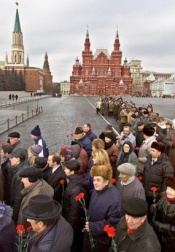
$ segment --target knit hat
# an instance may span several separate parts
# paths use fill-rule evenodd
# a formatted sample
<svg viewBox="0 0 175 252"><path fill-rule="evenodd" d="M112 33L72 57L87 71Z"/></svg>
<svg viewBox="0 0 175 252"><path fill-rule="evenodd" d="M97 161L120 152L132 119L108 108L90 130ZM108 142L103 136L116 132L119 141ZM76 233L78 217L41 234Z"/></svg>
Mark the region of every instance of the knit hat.
<svg viewBox="0 0 175 252"><path fill-rule="evenodd" d="M31 129L31 135L37 136L41 136L40 126L39 128L38 124L32 131Z"/></svg>
<svg viewBox="0 0 175 252"><path fill-rule="evenodd" d="M41 175L40 170L35 167L29 167L25 169L23 169L23 170L19 172L19 176L23 178L28 178L29 182L33 183L37 181L37 180L41 178Z"/></svg>
<svg viewBox="0 0 175 252"><path fill-rule="evenodd" d="M119 165L117 169L118 169L119 172L132 176L135 175L136 171L136 168L133 164L129 163L124 163L120 165Z"/></svg>
<svg viewBox="0 0 175 252"><path fill-rule="evenodd" d="M167 178L166 182L166 186L172 188L174 191L175 189L175 177L173 177L169 178L171 177Z"/></svg>
<svg viewBox="0 0 175 252"><path fill-rule="evenodd" d="M20 138L20 134L17 132L12 132L8 134L8 137L16 138Z"/></svg>
<svg viewBox="0 0 175 252"><path fill-rule="evenodd" d="M83 131L82 127L77 127L75 130L75 134L78 135L76 134L81 134L85 132Z"/></svg>
<svg viewBox="0 0 175 252"><path fill-rule="evenodd" d="M151 147L152 148L157 150L162 153L165 151L165 145L161 142L152 142Z"/></svg>
<svg viewBox="0 0 175 252"><path fill-rule="evenodd" d="M128 199L124 204L124 208L125 214L126 214L133 217L142 217L146 215L147 215L148 211L148 205L146 201L140 198L130 198L132 199Z"/></svg>
<svg viewBox="0 0 175 252"><path fill-rule="evenodd" d="M29 147L30 152L35 155L40 155L38 154L42 151L43 147L39 145L33 145Z"/></svg>
<svg viewBox="0 0 175 252"><path fill-rule="evenodd" d="M113 130L112 127L112 125L111 124L107 124L106 128L104 129L107 130Z"/></svg>
<svg viewBox="0 0 175 252"><path fill-rule="evenodd" d="M149 126L145 126L143 129L143 134L147 136L153 136L155 131L155 129L154 128Z"/></svg>
<svg viewBox="0 0 175 252"><path fill-rule="evenodd" d="M106 180L110 180L112 177L112 169L110 165L94 165L91 169L91 175L92 177L96 176L100 176L104 178Z"/></svg>
<svg viewBox="0 0 175 252"><path fill-rule="evenodd" d="M71 160L64 162L64 164L62 165L65 165L63 166L72 171L78 171L80 169L80 165L78 161L76 160Z"/></svg>
<svg viewBox="0 0 175 252"><path fill-rule="evenodd" d="M34 163L34 167L43 169L44 168L47 166L47 158L43 157L36 157Z"/></svg>

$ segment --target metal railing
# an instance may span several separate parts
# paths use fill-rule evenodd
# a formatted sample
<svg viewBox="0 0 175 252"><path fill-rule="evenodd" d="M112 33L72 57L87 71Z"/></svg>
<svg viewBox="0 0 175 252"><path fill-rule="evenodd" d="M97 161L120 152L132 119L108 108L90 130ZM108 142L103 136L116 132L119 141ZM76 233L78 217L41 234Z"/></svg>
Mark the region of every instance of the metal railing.
<svg viewBox="0 0 175 252"><path fill-rule="evenodd" d="M0 102L0 108L4 108L15 105L23 103L27 103L27 102L40 100L47 97L45 96L41 97L36 97L30 98L32 97L25 98L18 100L12 100L4 102Z"/></svg>
<svg viewBox="0 0 175 252"><path fill-rule="evenodd" d="M22 113L20 116L16 116L12 119L7 119L4 123L0 123L0 135L17 126L18 125L43 112L42 106L40 107L37 106L37 108L33 110L27 111L26 113Z"/></svg>

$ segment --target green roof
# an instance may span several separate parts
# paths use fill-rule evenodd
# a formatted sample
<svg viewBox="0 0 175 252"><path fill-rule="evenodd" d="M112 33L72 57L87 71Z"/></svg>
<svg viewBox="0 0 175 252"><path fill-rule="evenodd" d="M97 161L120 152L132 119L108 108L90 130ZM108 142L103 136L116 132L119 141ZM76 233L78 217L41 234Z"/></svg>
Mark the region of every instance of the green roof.
<svg viewBox="0 0 175 252"><path fill-rule="evenodd" d="M17 33L21 33L21 29L19 17L18 8L16 11L16 16L15 20L14 31L13 32Z"/></svg>

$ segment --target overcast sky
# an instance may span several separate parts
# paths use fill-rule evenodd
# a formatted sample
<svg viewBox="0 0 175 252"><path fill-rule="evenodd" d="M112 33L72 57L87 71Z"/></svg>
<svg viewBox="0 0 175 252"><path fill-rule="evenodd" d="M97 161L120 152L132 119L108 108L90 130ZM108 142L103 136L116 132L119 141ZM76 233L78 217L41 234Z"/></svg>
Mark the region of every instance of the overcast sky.
<svg viewBox="0 0 175 252"><path fill-rule="evenodd" d="M19 0L19 12L21 27L23 33L25 53L25 58L28 53L30 61L30 66L42 68L43 66L45 52L48 53L50 67L53 77L54 82L69 80L72 70L77 55L81 62L82 51L84 48L84 44L87 26L88 26L92 52L95 53L96 49L107 48L110 54L113 49L113 46L117 27L118 25L120 43L123 54L123 61L126 56L129 62L132 59L138 59L142 61L142 66L144 70L148 70L164 72L175 72L175 0L77 0ZM12 37L16 10L15 1L11 0L1 0L0 17L0 60L4 60L6 51L10 60Z"/></svg>

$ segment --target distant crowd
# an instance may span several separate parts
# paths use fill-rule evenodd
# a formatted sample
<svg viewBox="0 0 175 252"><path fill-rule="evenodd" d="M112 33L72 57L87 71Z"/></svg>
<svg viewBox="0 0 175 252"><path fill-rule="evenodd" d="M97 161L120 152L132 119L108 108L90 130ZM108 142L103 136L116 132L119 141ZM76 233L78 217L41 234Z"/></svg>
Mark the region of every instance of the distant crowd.
<svg viewBox="0 0 175 252"><path fill-rule="evenodd" d="M124 102L120 96L117 100L110 98L99 99L96 103L96 112L106 117L114 117L120 129L117 134L113 126L108 123L99 136L92 130L90 122L78 127L73 132L64 137L72 141L60 148L55 153L50 153L46 142L43 138L39 124L29 132L29 136L34 140L34 144L25 149L19 132L12 132L8 134L7 143L2 143L1 154L0 193L0 251L20 251L21 247L25 245L26 251L35 252L45 251L56 252L105 252L112 251L123 252L154 251L171 252L175 250L175 133L172 121L167 120L154 111L152 104L137 108L133 102Z"/></svg>

